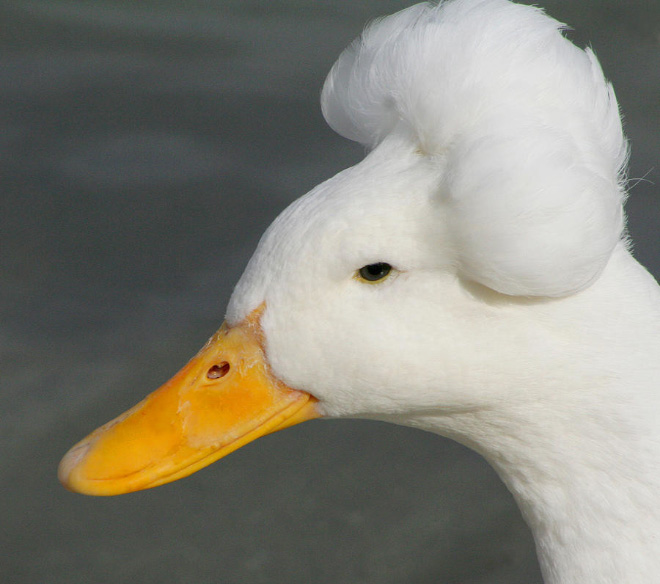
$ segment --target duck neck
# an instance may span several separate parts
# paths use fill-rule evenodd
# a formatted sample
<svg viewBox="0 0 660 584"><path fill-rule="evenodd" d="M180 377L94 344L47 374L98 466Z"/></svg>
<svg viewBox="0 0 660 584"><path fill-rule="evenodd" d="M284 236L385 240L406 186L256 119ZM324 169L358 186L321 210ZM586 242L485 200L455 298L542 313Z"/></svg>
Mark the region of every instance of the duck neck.
<svg viewBox="0 0 660 584"><path fill-rule="evenodd" d="M660 572L660 487L658 476L660 457L657 448L657 438L645 438L633 422L617 413L593 412L588 420L582 416L570 424L565 416L560 420L545 413L543 424L530 421L530 407L525 411L509 411L506 416L490 416L480 419L482 441L471 445L481 452L494 467L512 493L534 535L539 559L546 584L638 584L655 582Z"/></svg>
<svg viewBox="0 0 660 584"><path fill-rule="evenodd" d="M491 463L514 496L534 536L545 584L644 584L658 581L660 570L660 391L660 294L655 280L622 249L597 284L577 296L546 305L515 321L517 327L529 327L542 350L536 353L529 346L507 347L513 353L500 361L520 363L516 370L498 371L498 361L485 363L486 383L499 379L506 388L483 406L430 419L419 425L460 441L483 455Z"/></svg>

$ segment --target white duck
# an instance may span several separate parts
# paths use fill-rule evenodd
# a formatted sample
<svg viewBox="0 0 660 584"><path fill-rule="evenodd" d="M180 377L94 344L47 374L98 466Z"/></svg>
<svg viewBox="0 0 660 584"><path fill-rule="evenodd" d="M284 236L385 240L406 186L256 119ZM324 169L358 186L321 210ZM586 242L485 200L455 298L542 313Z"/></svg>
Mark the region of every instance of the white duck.
<svg viewBox="0 0 660 584"><path fill-rule="evenodd" d="M534 535L546 584L652 583L660 580L660 292L654 279L631 257L625 240L622 184L627 152L615 97L591 51L578 49L560 34L561 25L538 9L501 0L456 0L438 5L420 4L375 23L337 60L324 87L321 104L328 123L341 134L371 149L363 162L338 174L290 206L268 229L231 298L225 325L178 375L124 415L101 428L70 450L60 465L60 477L66 486L82 493L108 495L152 487L187 475L259 436L317 416L375 418L421 428L456 439L482 454L493 465L514 496Z"/></svg>

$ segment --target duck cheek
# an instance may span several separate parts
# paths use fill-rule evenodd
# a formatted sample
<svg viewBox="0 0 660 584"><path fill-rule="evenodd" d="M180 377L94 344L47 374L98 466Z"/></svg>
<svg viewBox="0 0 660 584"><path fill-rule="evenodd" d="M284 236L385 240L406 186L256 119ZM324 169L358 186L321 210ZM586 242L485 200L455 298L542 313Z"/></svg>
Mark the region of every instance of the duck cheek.
<svg viewBox="0 0 660 584"><path fill-rule="evenodd" d="M115 495L153 487L187 476L259 437L320 416L316 399L307 393L291 389L273 376L265 360L261 344L260 307L240 325L230 328L225 324L189 363L169 381L127 412L96 430L67 453L60 464L59 475L61 482L72 491L92 495Z"/></svg>

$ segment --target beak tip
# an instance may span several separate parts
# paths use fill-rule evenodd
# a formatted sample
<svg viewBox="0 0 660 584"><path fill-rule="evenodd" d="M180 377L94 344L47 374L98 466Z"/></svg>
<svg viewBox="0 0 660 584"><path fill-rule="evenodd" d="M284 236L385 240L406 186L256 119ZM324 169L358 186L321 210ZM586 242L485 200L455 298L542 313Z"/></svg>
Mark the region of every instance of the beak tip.
<svg viewBox="0 0 660 584"><path fill-rule="evenodd" d="M90 447L90 443L86 440L71 448L64 456L60 462L58 469L58 478L64 487L73 492L84 492L75 486L78 482L76 479L77 472Z"/></svg>

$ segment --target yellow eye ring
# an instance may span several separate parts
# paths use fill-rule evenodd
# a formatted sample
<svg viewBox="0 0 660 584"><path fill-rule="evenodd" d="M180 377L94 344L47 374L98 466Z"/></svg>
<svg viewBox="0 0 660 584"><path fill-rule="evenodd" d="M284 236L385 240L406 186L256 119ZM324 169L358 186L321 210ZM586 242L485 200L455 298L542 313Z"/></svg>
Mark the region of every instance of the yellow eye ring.
<svg viewBox="0 0 660 584"><path fill-rule="evenodd" d="M389 276L393 269L391 265L384 262L379 262L366 265L356 271L355 276L356 279L369 283L377 283L385 279Z"/></svg>

